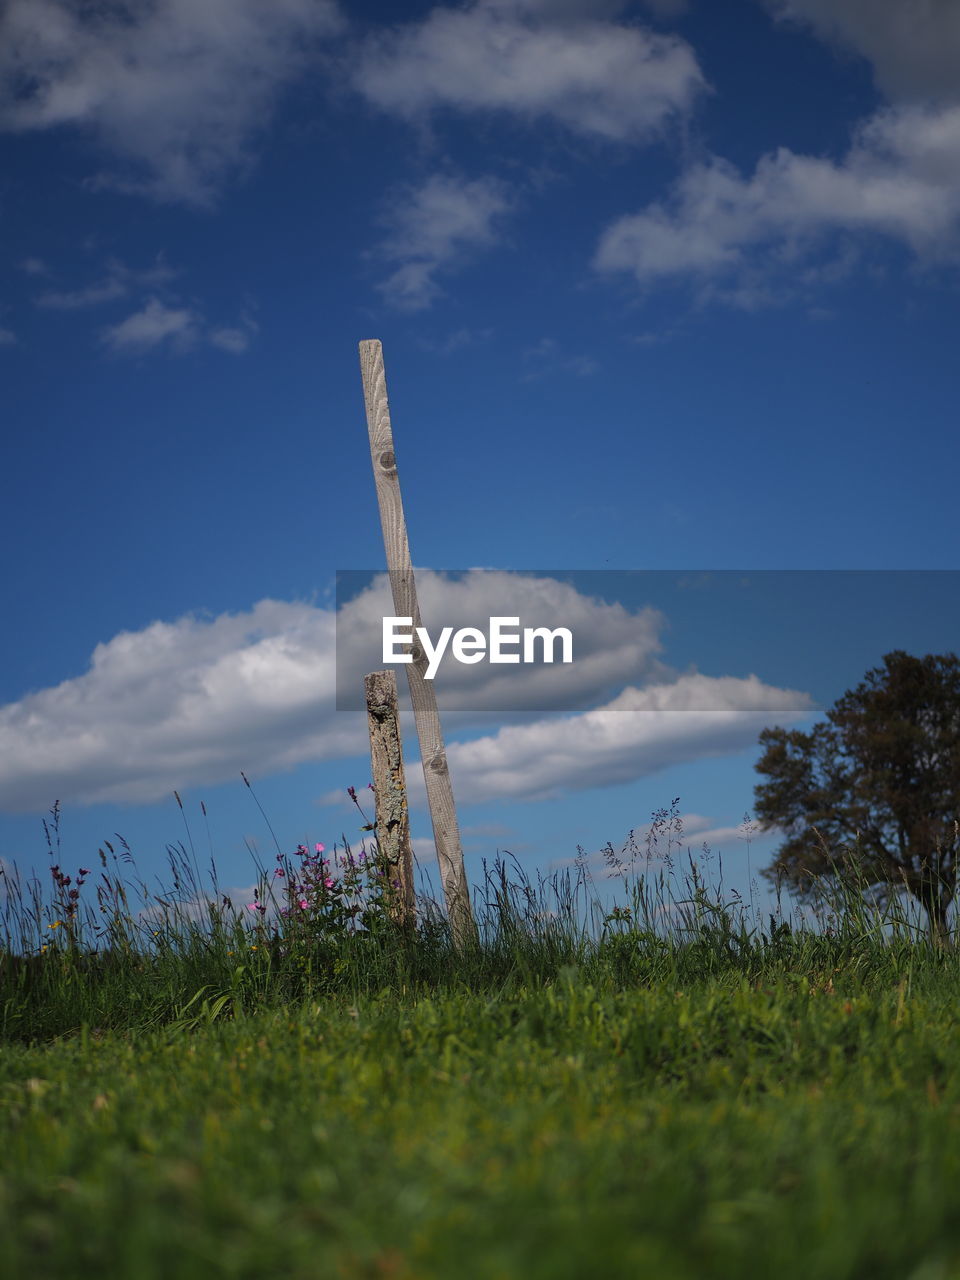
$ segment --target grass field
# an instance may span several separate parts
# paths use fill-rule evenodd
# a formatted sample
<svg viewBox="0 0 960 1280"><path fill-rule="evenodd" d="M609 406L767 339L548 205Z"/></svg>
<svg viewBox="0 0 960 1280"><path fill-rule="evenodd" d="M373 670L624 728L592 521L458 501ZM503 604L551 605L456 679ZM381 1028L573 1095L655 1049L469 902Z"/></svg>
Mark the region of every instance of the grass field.
<svg viewBox="0 0 960 1280"><path fill-rule="evenodd" d="M501 866L480 902L481 945L457 954L440 922L429 917L412 941L378 927L376 914L328 916L326 929L252 913L147 930L152 945L133 946L134 917L105 919L109 946L82 943L78 916L51 930L50 902L35 921L45 939L29 958L9 947L0 964L3 1045L0 1054L0 1276L59 1278L287 1277L505 1278L654 1277L660 1280L769 1276L823 1280L941 1280L960 1275L960 960L854 906L834 913L828 930L748 923L689 879L685 927L666 934L641 917L642 894L591 932L575 922L569 878L548 912L542 891L507 880Z"/></svg>

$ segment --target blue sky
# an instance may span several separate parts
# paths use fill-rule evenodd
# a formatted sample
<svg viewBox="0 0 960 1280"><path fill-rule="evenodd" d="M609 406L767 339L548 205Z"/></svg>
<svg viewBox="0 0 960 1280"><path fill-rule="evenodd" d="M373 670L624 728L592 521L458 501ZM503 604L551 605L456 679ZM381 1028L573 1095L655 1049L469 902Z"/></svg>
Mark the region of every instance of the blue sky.
<svg viewBox="0 0 960 1280"><path fill-rule="evenodd" d="M338 795L369 780L363 717L333 709L335 573L384 566L356 353L359 339L382 339L413 559L425 569L555 570L596 664L580 670L576 712L562 700L519 718L476 699L447 725L470 878L499 848L540 869L615 843L678 795L691 843L723 852L727 882L746 884L746 846L736 829L752 803L759 722L805 724L897 646L919 653L956 649L956 422L960 188L960 12L950 0L905 6L894 0L484 0L444 5L302 0L171 0L83 9L60 0L8 0L0 16L0 344L4 624L0 631L0 858L43 867L42 814L62 801L65 862L88 865L97 845L121 832L146 874L163 873L166 845L185 837L177 789L201 853L211 844L224 884L251 883L250 841L271 858L271 837L238 774L247 773L283 845L357 835L358 818ZM418 856L429 863L429 819L414 809ZM769 833L750 846L754 873L777 843Z"/></svg>

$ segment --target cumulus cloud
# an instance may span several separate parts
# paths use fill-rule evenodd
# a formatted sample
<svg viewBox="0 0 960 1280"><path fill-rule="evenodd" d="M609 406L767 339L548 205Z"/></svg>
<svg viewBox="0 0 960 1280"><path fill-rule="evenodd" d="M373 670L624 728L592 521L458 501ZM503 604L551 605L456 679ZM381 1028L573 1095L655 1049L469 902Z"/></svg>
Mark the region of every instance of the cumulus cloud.
<svg viewBox="0 0 960 1280"><path fill-rule="evenodd" d="M900 0L767 0L768 5L780 18L809 25L825 40L862 55L872 63L878 87L892 101L957 103L960 99L960 9L955 0L915 0L914 4Z"/></svg>
<svg viewBox="0 0 960 1280"><path fill-rule="evenodd" d="M798 154L784 147L762 158L749 177L719 157L690 167L680 178L668 200L652 203L641 211L618 219L603 232L594 260L599 271L631 273L643 286L669 277L734 278L757 268L773 274L786 267L796 276L796 263L828 243L828 237L875 235L905 245L923 260L955 258L960 244L960 107L893 106L879 111L861 125L846 155L839 161Z"/></svg>
<svg viewBox="0 0 960 1280"><path fill-rule="evenodd" d="M365 725L332 715L334 615L307 605L264 600L247 613L221 615L210 622L187 617L173 623L156 622L141 631L121 633L95 649L88 672L0 709L0 805L14 811L44 810L55 799L83 802L150 802L190 784L214 783L238 776L240 769L279 770L308 759L360 753L364 749Z"/></svg>
<svg viewBox="0 0 960 1280"><path fill-rule="evenodd" d="M251 143L266 120L282 87L301 74L317 41L340 29L335 0L156 0L148 5L122 0L106 5L78 5L69 0L7 0L0 15L0 128L19 133L69 125L85 129L119 165L99 178L105 184L167 200L209 205L226 175L249 162Z"/></svg>
<svg viewBox="0 0 960 1280"><path fill-rule="evenodd" d="M574 709L588 705L629 681L647 680L673 674L661 658L662 646L659 635L666 621L658 611L649 607L636 612L585 595L569 584L553 578L494 570L471 570L458 579L433 571L417 571L417 592L423 623L433 640L443 627L461 628L473 625L487 633L491 617L519 617L519 627L567 627L573 635L573 663L496 665L485 662L470 666L446 659L436 677L435 688L442 711L453 725L520 710ZM386 574L381 574L364 591L339 608L337 627L338 659L338 702L343 706L360 705L363 674L382 667L382 619L395 613Z"/></svg>
<svg viewBox="0 0 960 1280"><path fill-rule="evenodd" d="M471 180L436 174L419 186L397 190L388 203L390 212L384 219L389 231L379 246L378 256L394 264L392 272L379 286L386 299L397 308L413 311L427 308L442 291L436 277L460 266L478 250L497 243L500 218L510 209L511 201L505 184L488 177Z"/></svg>
<svg viewBox="0 0 960 1280"><path fill-rule="evenodd" d="M702 296L748 307L762 306L843 277L854 269L871 239L905 247L922 263L956 261L960 253L960 8L951 0L923 0L908 6L897 0L763 0L780 20L806 25L826 40L868 58L888 103L857 125L848 149L839 159L800 154L784 146L760 158L752 173L745 173L717 156L687 166L669 196L612 222L600 237L593 265L602 272L631 274L643 287L674 278L699 282Z"/></svg>
<svg viewBox="0 0 960 1280"><path fill-rule="evenodd" d="M655 33L614 19L626 6L622 3L587 3L581 0L476 0L462 8L435 7L424 19L372 35L361 52L354 75L355 86L377 107L415 120L439 108L508 113L525 121L550 120L578 134L628 142L651 137L673 116L688 111L705 83L691 46L675 35Z"/></svg>
<svg viewBox="0 0 960 1280"><path fill-rule="evenodd" d="M450 771L459 800L475 803L493 799L544 800L562 792L623 784L685 762L741 751L755 743L758 734L774 714L780 723L801 720L810 714L814 704L806 693L771 688L755 676L714 678L695 674L682 676L672 683L642 688L629 687L606 705L578 715L546 718L529 725L507 725L492 736L447 746Z"/></svg>
<svg viewBox="0 0 960 1280"><path fill-rule="evenodd" d="M307 761L367 755L366 715L335 711L335 612L307 604L263 600L248 612L154 623L138 632L124 632L97 647L87 672L0 708L0 807L11 812L45 811L55 799L72 803L148 803L189 785L210 785L236 778L242 769L269 775ZM531 723L501 727L496 734L449 745L451 769L461 799L533 799L556 791L626 782L671 764L744 748L774 714L781 723L808 710L807 696L765 686L759 679L710 678L693 674L670 680L656 656L658 616L649 611L620 617L615 608L583 597L568 602L601 631L586 659L576 692L606 697L602 707L562 718L544 713ZM482 679L460 703L460 724L488 711L489 687ZM569 704L570 689L552 691L553 703L539 684L544 668L526 668L534 695L547 707ZM620 688L626 671L636 683L612 699L604 693L613 678ZM422 795L422 772L414 766L408 772L412 798ZM435 606L442 586L424 594L424 607ZM565 585L539 578L547 595ZM407 753L412 764L416 742L407 734ZM451 605L457 607L459 585L452 582Z"/></svg>

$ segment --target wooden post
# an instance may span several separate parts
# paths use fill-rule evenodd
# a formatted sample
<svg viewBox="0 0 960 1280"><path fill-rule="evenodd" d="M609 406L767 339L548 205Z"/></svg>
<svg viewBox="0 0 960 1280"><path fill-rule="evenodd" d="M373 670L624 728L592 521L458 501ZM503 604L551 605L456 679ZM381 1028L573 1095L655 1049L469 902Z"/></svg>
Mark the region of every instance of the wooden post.
<svg viewBox="0 0 960 1280"><path fill-rule="evenodd" d="M442 884L454 941L459 947L477 938L464 868L461 841L433 683L425 679L427 660L419 644L413 646L414 661L406 667ZM381 343L378 339L359 343L361 370L373 469L396 617L412 617L414 629L421 624L401 497L388 403Z"/></svg>
<svg viewBox="0 0 960 1280"><path fill-rule="evenodd" d="M368 674L364 679L370 740L375 806L375 835L382 868L389 878L386 894L392 919L402 927L413 928L415 921L415 893L413 881L413 864L403 760L399 728L396 675L392 669Z"/></svg>

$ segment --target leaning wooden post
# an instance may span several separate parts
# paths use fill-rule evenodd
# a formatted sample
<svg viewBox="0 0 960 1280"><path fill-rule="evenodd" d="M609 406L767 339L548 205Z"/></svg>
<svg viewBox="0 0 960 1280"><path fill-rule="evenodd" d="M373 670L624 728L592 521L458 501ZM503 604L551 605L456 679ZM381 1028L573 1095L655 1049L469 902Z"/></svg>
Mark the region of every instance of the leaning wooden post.
<svg viewBox="0 0 960 1280"><path fill-rule="evenodd" d="M391 918L402 927L413 928L415 921L415 894L413 880L413 864L403 760L399 728L396 675L392 669L367 674L364 679L370 741L375 807L375 836L382 869L388 877L386 896Z"/></svg>
<svg viewBox="0 0 960 1280"><path fill-rule="evenodd" d="M450 777L433 684L425 678L427 659L419 645L413 645L413 660L406 667L442 884L454 942L458 947L476 939L476 928L472 913ZM372 462L395 611L397 617L411 617L414 628L422 626L404 517L388 403L381 343L378 339L359 343L361 370Z"/></svg>

